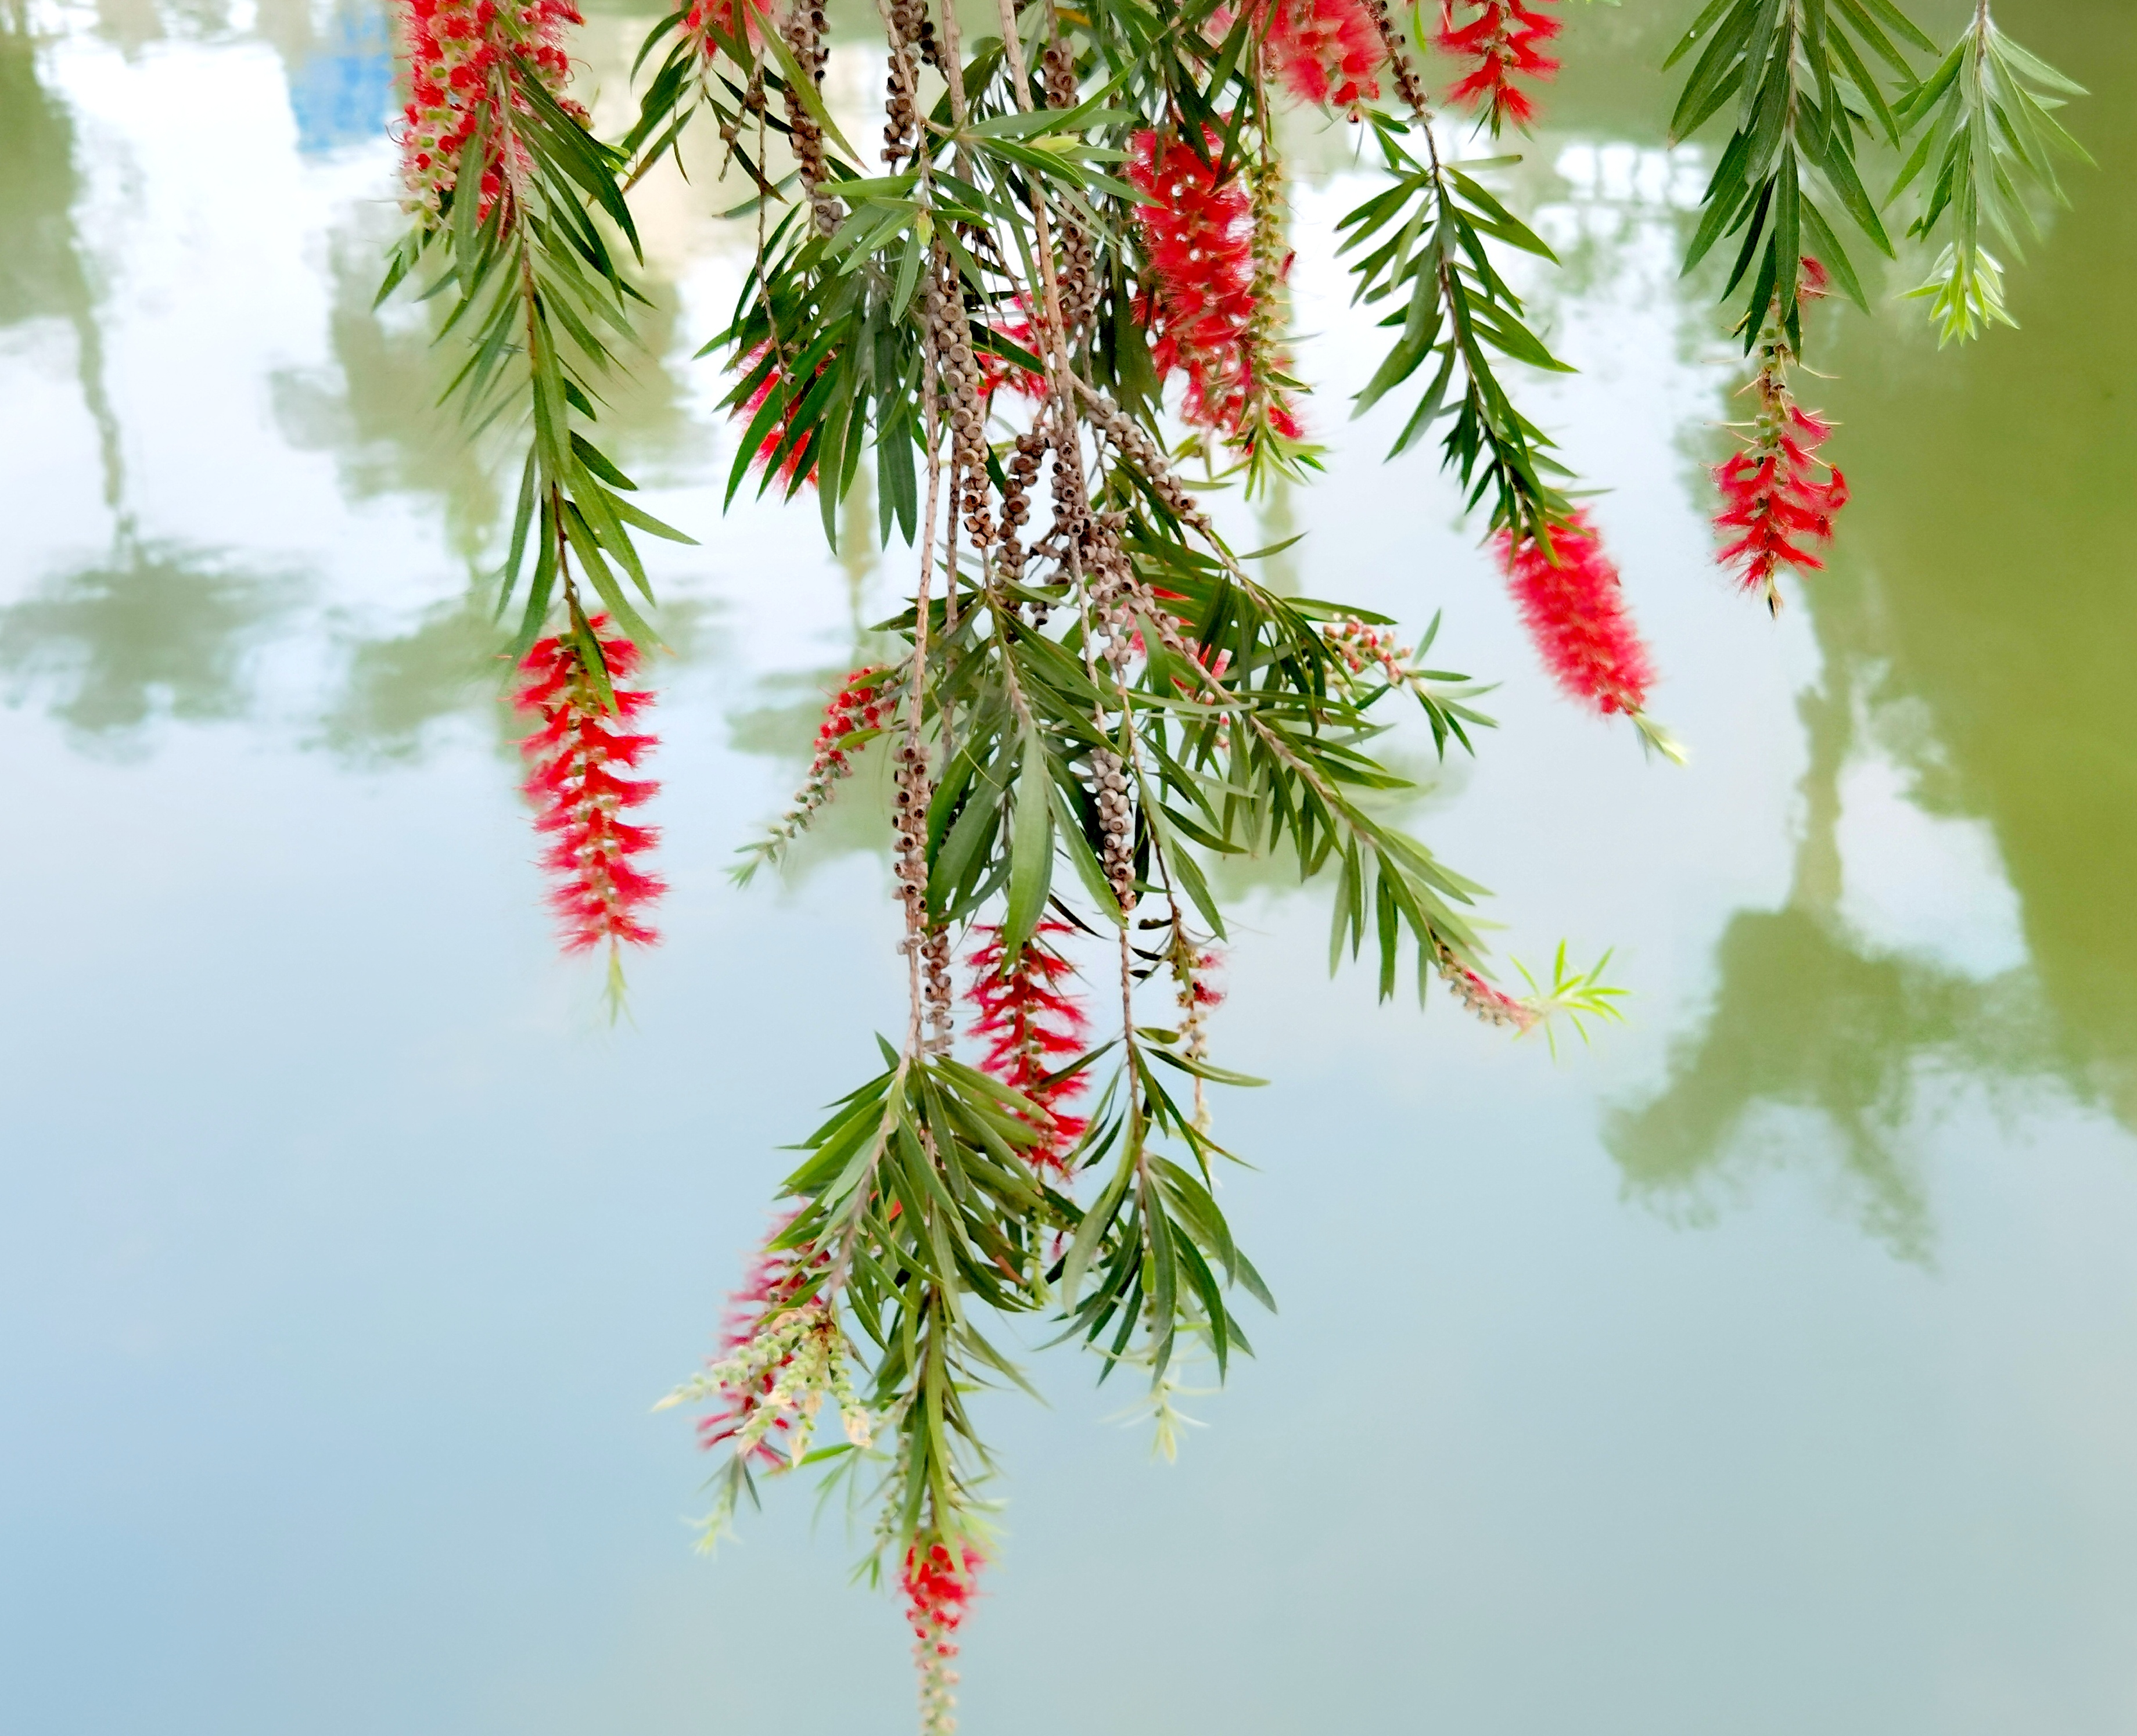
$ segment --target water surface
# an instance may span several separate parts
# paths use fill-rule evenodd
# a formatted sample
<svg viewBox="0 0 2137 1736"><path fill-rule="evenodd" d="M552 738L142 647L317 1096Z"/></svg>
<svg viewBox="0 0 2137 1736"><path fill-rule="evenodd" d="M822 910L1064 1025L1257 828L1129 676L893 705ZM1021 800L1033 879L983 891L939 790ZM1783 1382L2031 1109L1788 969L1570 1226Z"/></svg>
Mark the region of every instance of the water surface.
<svg viewBox="0 0 2137 1736"><path fill-rule="evenodd" d="M1054 1409L1000 1400L1007 1546L968 1633L966 1728L979 1733L1441 1729L1514 1736L2118 1736L2137 1724L2137 929L2125 909L2137 815L2126 669L2137 593L2120 513L2137 459L2137 337L2111 314L2137 268L2137 217L2114 173L2086 174L2013 290L2022 330L1940 357L1909 309L1831 315L1823 395L1856 494L1833 565L1774 625L1711 568L1701 479L1734 376L1705 297L1673 267L1702 158L1662 144L1663 17L1584 11L1547 127L1508 186L1569 260L1538 304L1577 376L1526 396L1587 476L1665 673L1654 708L1696 751L1678 772L1554 698L1428 455L1380 466L1394 424L1341 416L1374 354L1328 256L1331 225L1356 190L1343 129L1300 138L1298 319L1333 472L1268 512L1305 532L1286 581L1443 626L1446 657L1502 684L1477 761L1434 773L1409 818L1453 863L1492 887L1506 953L1615 949L1633 1022L1560 1058L1326 975L1322 901L1246 874L1219 1058L1277 1082L1218 1111L1246 1157L1226 1200L1283 1306L1172 1468L1062 1352L1039 1360ZM495 463L430 412L440 368L411 309L368 310L393 196L386 37L375 6L108 3L37 9L0 36L0 714L10 744L0 1272L0 1724L42 1736L462 1736L905 1729L910 1690L894 1610L845 1582L851 1544L791 1486L711 1563L688 1548L701 1463L652 1400L699 1358L792 1140L860 1072L902 992L868 775L777 885L729 886L731 850L795 782L820 702L903 584L902 570L823 553L811 510L717 503L733 440L697 345L722 319L747 241L713 221L710 188L649 189L651 364L616 410L621 459L703 548L656 550L675 659L661 701L668 945L635 969L635 1024L607 1029L590 973L551 954L479 590L501 532ZM2115 0L2006 0L2006 27L2094 87L2074 122L2103 163L2137 153L2137 25ZM585 41L611 113L644 17L602 12Z"/></svg>

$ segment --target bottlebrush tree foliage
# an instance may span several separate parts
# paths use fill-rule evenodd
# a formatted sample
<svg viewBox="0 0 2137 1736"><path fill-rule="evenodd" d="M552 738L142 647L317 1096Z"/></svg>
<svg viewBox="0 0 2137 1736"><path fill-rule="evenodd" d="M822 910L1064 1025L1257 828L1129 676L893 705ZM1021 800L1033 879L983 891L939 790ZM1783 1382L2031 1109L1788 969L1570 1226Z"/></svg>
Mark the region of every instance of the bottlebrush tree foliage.
<svg viewBox="0 0 2137 1736"><path fill-rule="evenodd" d="M635 121L603 140L572 96L569 0L403 0L410 99L401 134L411 226L386 275L441 299L456 396L473 421L523 424L528 448L498 606L517 624L534 795L570 946L649 943L652 832L622 817L646 795L644 673L660 640L638 537L691 538L646 513L598 439L603 389L633 331L631 187L693 128L751 187L757 258L713 356L730 371L738 445L731 482L814 501L829 536L864 463L874 476L879 539L916 552L893 660L855 671L826 712L806 785L744 854L742 874L779 858L879 739L893 768L894 875L909 993L902 1025L804 1146L716 1360L674 1397L707 1407L702 1438L720 1458L714 1532L761 1477L813 1464L875 1504L874 1570L903 1597L916 1639L926 1729L952 1728L957 1631L993 1546L975 1391L1027 1379L998 1345L999 1322L1031 1315L1147 1383L1162 1439L1182 1359L1247 1351L1242 1298L1274 1306L1217 1203L1210 1084L1242 1084L1206 1048L1224 917L1205 870L1213 857L1278 853L1332 889L1331 962L1368 954L1384 998L1405 968L1495 1026L1611 1012L1614 990L1565 965L1525 997L1494 985L1468 913L1478 888L1382 816L1372 796L1401 783L1373 750L1398 708L1419 706L1440 750L1473 748L1473 690L1364 609L1272 591L1181 480L1190 458L1248 490L1319 467L1288 330L1283 107L1315 105L1349 122L1381 182L1338 226L1357 299L1382 313L1388 348L1353 409L1395 396L1406 411L1391 457L1430 441L1460 484L1545 664L1569 699L1669 746L1644 709L1653 672L1616 567L1549 438L1516 403L1528 376L1565 367L1530 324L1507 262L1551 251L1490 189L1494 160L1453 160L1450 137L1527 128L1562 49L1559 0L996 0L993 11L877 0L888 76L878 138L849 140L825 104L826 14L805 0L695 0L646 41ZM1794 396L1808 323L1829 289L1867 307L1863 250L1891 255L1893 225L1938 250L1922 292L1946 338L2008 319L1989 234L2010 250L2075 146L2052 113L2076 87L1998 33L1986 3L1944 51L1887 0L1714 0L1687 21L1674 135L1711 134L1713 168L1686 269L1732 242L1726 291L1751 367L1741 451L1716 469L1720 560L1773 603L1781 571L1815 570L1847 492L1821 419Z"/></svg>

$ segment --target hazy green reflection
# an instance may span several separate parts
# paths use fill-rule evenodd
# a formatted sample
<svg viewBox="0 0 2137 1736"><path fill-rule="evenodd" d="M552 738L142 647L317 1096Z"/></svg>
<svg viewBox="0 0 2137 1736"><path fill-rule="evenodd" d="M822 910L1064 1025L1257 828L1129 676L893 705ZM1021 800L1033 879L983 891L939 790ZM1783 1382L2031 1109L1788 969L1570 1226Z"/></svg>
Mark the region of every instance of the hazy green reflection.
<svg viewBox="0 0 2137 1736"><path fill-rule="evenodd" d="M46 694L52 714L72 730L91 737L132 733L163 712L184 722L224 721L244 714L251 695L245 660L253 644L293 612L297 599L295 581L250 573L222 554L139 543L124 533L110 561L66 576L32 597L0 610L0 673L8 677L12 698L33 693Z"/></svg>
<svg viewBox="0 0 2137 1736"><path fill-rule="evenodd" d="M1794 889L1784 909L1740 914L1718 949L1711 1013L1677 1043L1662 1093L1609 1116L1607 1141L1636 1195L1686 1202L1752 1149L1804 1156L1819 1139L1757 1139L1758 1105L1814 1111L1862 1191L1866 1222L1902 1252L1925 1246L1924 1184L1904 1155L1925 1067L1982 1077L2047 1073L2127 1118L2137 1099L2137 926L2114 920L2124 865L2137 843L2137 762L2124 748L2121 642L2137 625L2129 545L2102 503L2128 487L2137 447L2130 390L2137 337L2096 313L2131 276L2136 220L2110 177L2076 177L2078 208L2017 282L2023 328L1964 354L1933 357L1903 311L1829 320L1845 460L1858 486L1833 567L1806 591L1828 673L1803 707L1812 749ZM441 718L494 714L499 674L484 572L500 535L499 437L470 444L433 406L441 368L423 319L370 305L391 208L346 206L330 241L332 367L274 377L275 418L285 441L332 455L347 499L428 502L469 586L409 628L369 638L338 633L343 673L315 738L347 756L407 758ZM185 722L242 715L250 649L309 620L296 582L168 547L144 547L123 530L110 561L56 577L0 615L0 664L17 701L36 696L78 733L134 732L161 708ZM1867 941L1840 917L1839 780L1867 718L1912 704L1929 721L1915 800L1940 812L1987 819L2022 902L2034 974L1983 983ZM80 395L99 430L107 502L124 515L126 490L91 280L74 216L82 186L71 118L38 80L35 44L19 27L0 40L0 325L56 318L74 332ZM699 474L710 456L706 430L687 411L677 290L655 275L644 336L655 366L622 381L605 416L627 463L659 476ZM1556 114L1575 134L1656 142L1655 21L1627 14L1594 22ZM260 18L299 89L327 89L340 119L308 123L305 137L331 143L375 90L376 13L275 5ZM2012 27L2085 67L2096 95L2082 117L2104 161L2129 143L2137 90L2130 32L2093 29L2097 7L2013 7ZM734 745L800 766L819 702L844 669L783 678L733 716ZM106 5L99 28L131 53L169 32L212 36L227 27L219 10ZM1588 233L1543 296L1562 304L1623 269L1616 243ZM800 868L877 840L879 828L855 815L800 853ZM703 611L684 596L666 617L678 652L702 649ZM1305 140L1307 160L1338 163L1349 140L1339 128ZM1708 342L1707 311L1695 288L1681 325L1688 349ZM1547 140L1521 175L1531 191L1549 187ZM1281 873L1236 867L1237 884L1281 883ZM1282 498L1268 518L1279 537L1300 508ZM869 649L856 611L853 661Z"/></svg>
<svg viewBox="0 0 2137 1736"><path fill-rule="evenodd" d="M1679 1050L1661 1098L1611 1119L1608 1140L1634 1192L1651 1197L1696 1189L1703 1173L1726 1165L1754 1105L1788 1105L1819 1111L1880 1233L1909 1252L1925 1246L1923 1184L1902 1155L1924 1069L1995 1078L2044 1074L2130 1126L2137 1101L2137 927L2123 913L2130 863L2137 858L2137 759L2130 753L2129 645L2137 635L2137 561L2119 511L2137 479L2137 332L2104 314L2137 274L2137 212L2113 170L2074 180L2075 202L2025 270L2014 304L2023 328L1957 353L1936 354L1903 312L1842 319L1827 362L1840 377L1823 394L1838 418L1854 494L1832 567L1807 589L1828 673L1803 707L1813 752L1794 888L1784 910L1740 916L1719 950L1715 1008L1705 1031ZM1850 755L1896 745L1859 740L1864 724L1905 717L1899 747L1926 812L1986 820L2022 906L2031 971L1982 983L1867 946L1835 917L1845 870L1835 839L1840 772ZM2085 71L2086 139L2103 163L2127 163L2137 135L2137 35L2112 7L2002 7L2014 33ZM1799 1136L1774 1149L1815 1148Z"/></svg>

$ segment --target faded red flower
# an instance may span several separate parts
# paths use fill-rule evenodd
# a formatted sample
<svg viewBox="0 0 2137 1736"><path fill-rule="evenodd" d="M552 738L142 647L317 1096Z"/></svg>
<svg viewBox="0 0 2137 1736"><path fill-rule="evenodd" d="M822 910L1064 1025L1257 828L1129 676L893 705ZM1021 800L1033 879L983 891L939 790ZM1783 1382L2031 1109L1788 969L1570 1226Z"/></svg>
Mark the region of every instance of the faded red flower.
<svg viewBox="0 0 2137 1736"><path fill-rule="evenodd" d="M813 456L814 435L797 440L783 459L778 459L779 450L786 440L794 410L799 407L799 398L786 406L760 442L755 459L761 467L769 469L777 458L779 479L791 488L806 455L811 458L806 481L811 484L818 483L818 468ZM776 360L733 414L747 425L753 425L757 415L777 391L785 390L785 376ZM763 343L747 353L738 370L747 375L762 363L771 346ZM815 377L821 377L820 365Z"/></svg>
<svg viewBox="0 0 2137 1736"><path fill-rule="evenodd" d="M479 216L486 216L504 186L504 122L530 106L522 86L522 63L529 66L548 94L582 120L585 111L562 94L571 71L563 43L567 29L584 22L568 0L535 0L528 6L499 5L493 0L402 0L402 17L411 90L400 134L404 182L413 202L436 210L458 179L462 153L479 128L489 125L491 139L480 176ZM522 147L514 163L525 161Z"/></svg>
<svg viewBox="0 0 2137 1736"><path fill-rule="evenodd" d="M1044 376L975 343L972 351L979 371L982 393L990 404L995 392L1005 387L1019 396L1034 401L1043 399L1045 391ZM991 333L1036 355L1040 339L1025 296L1019 294L1013 302L1014 319L1000 319L990 329Z"/></svg>
<svg viewBox="0 0 2137 1736"><path fill-rule="evenodd" d="M1046 1114L1045 1140L1026 1153L1034 1165L1068 1179L1067 1156L1088 1126L1087 1119L1068 1112L1065 1105L1083 1092L1087 1081L1080 1072L1062 1079L1053 1075L1083 1050L1087 1017L1065 986L1074 969L1049 941L1074 931L1067 923L1047 919L1012 960L1006 957L1000 926L982 926L975 931L981 943L970 958L973 978L966 998L980 1012L970 1031L989 1045L980 1066L987 1074L1025 1095Z"/></svg>
<svg viewBox="0 0 2137 1736"><path fill-rule="evenodd" d="M901 1567L898 1584L906 1601L908 1619L916 1636L914 1655L920 1677L921 1729L927 1736L953 1729L957 1673L951 1666L959 1651L954 1636L976 1593L976 1575L985 1559L976 1547L923 1538L909 1547Z"/></svg>
<svg viewBox="0 0 2137 1736"><path fill-rule="evenodd" d="M815 738L812 758L801 800L810 809L818 806L828 794L829 786L849 771L849 745L854 736L879 731L897 706L897 694L883 693L879 684L888 672L884 666L865 666L849 673L839 692L830 700ZM821 789L825 793L811 801L809 793Z"/></svg>
<svg viewBox="0 0 2137 1736"><path fill-rule="evenodd" d="M1277 434L1296 439L1301 431L1295 414L1270 377L1282 371L1282 358L1268 353L1257 293L1256 217L1247 179L1237 167L1219 182L1216 173L1223 142L1215 129L1204 129L1205 162L1183 139L1160 142L1153 130L1137 134L1126 177L1142 197L1135 213L1155 280L1146 309L1156 336L1151 357L1161 377L1178 367L1188 377L1181 420L1235 438L1246 433L1259 415Z"/></svg>
<svg viewBox="0 0 2137 1736"><path fill-rule="evenodd" d="M769 12L752 0L694 0L684 17L684 32L698 39L701 52L708 59L723 51L713 33L742 43L753 51L761 48L772 19Z"/></svg>
<svg viewBox="0 0 2137 1736"><path fill-rule="evenodd" d="M1473 62L1471 68L1448 92L1450 104L1475 108L1495 134L1508 122L1524 127L1535 118L1532 97L1513 81L1517 77L1547 80L1559 71L1560 62L1541 52L1539 46L1556 36L1561 26L1557 17L1536 9L1557 0L1441 0L1441 27L1434 38L1442 51Z"/></svg>
<svg viewBox="0 0 2137 1736"><path fill-rule="evenodd" d="M1438 963L1438 972L1456 997L1472 1014L1487 1024L1510 1028L1521 1034L1533 1028L1540 1017L1536 1007L1503 991L1450 955L1443 953Z"/></svg>
<svg viewBox="0 0 2137 1736"><path fill-rule="evenodd" d="M1385 62L1385 46L1376 25L1361 0L1265 0L1265 46L1286 86L1300 101L1356 112L1360 105L1380 96L1378 73Z"/></svg>
<svg viewBox="0 0 2137 1736"><path fill-rule="evenodd" d="M664 883L635 864L657 841L658 831L626 822L623 813L643 805L659 788L654 782L620 776L657 744L650 734L630 732L628 726L655 702L651 693L625 686L640 661L637 649L626 638L605 633L606 616L590 621L614 703L607 704L600 673L589 667L575 635L564 635L537 642L523 661L517 707L540 718L542 726L519 744L535 766L523 788L538 810L537 829L553 837L543 863L557 879L549 902L562 919L566 951L587 950L601 942L651 945L659 936L642 919L643 911L665 890Z"/></svg>
<svg viewBox="0 0 2137 1736"><path fill-rule="evenodd" d="M1640 712L1654 677L1649 654L1627 607L1619 576L1585 511L1575 513L1570 520L1551 527L1549 548L1536 537L1516 537L1503 529L1495 539L1499 559L1530 635L1546 666L1566 696L1603 715Z"/></svg>
<svg viewBox="0 0 2137 1736"><path fill-rule="evenodd" d="M776 1222L757 1252L740 1286L730 1295L723 1330L722 1358L751 1343L764 1322L789 1305L827 1257L820 1253L811 1258L806 1250L781 1249L774 1245L798 1214L798 1209ZM754 1388L723 1387L721 1408L700 1418L696 1426L699 1447L708 1452L737 1437L755 1419L777 1380L777 1367L765 1370ZM793 1427L789 1414L776 1414L747 1453L770 1469L786 1469L791 1456L786 1443Z"/></svg>

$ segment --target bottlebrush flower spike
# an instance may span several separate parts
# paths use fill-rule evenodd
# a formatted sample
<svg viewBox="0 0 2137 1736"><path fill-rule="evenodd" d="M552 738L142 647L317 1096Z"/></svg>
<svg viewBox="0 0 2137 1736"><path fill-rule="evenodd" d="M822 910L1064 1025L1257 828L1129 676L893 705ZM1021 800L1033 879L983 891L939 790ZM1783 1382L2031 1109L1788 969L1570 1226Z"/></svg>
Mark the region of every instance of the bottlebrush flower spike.
<svg viewBox="0 0 2137 1736"><path fill-rule="evenodd" d="M906 1601L908 1621L916 1636L914 1655L919 1674L920 1727L923 1736L951 1736L956 1727L955 1690L960 1677L952 1665L959 1651L954 1636L976 1590L976 1578L985 1558L972 1546L923 1538L910 1545L902 1566L899 1583Z"/></svg>
<svg viewBox="0 0 2137 1736"><path fill-rule="evenodd" d="M1068 1113L1064 1106L1083 1092L1087 1082L1082 1072L1062 1078L1050 1077L1084 1048L1086 1014L1064 986L1074 969L1049 942L1074 931L1066 922L1045 920L1013 960L1005 959L1001 928L988 925L975 931L981 942L969 960L973 975L967 999L981 1013L970 1031L989 1044L981 1069L1029 1098L1047 1115L1049 1139L1030 1148L1028 1155L1034 1165L1068 1180L1067 1156L1087 1127L1087 1119Z"/></svg>
<svg viewBox="0 0 2137 1736"><path fill-rule="evenodd" d="M980 389L985 401L991 406L995 393L1005 387L1019 396L1036 403L1045 396L1044 377L1010 359L975 344L972 356L980 372ZM1039 340L1025 297L1020 294L1013 303L1015 318L1000 320L987 330L1027 351L1036 354Z"/></svg>
<svg viewBox="0 0 2137 1736"><path fill-rule="evenodd" d="M744 848L747 860L736 870L736 878L745 884L758 868L778 858L831 797L837 783L851 772L851 756L872 736L887 727L898 709L903 669L884 666L869 666L853 671L828 703L816 736L808 773L791 805L762 839Z"/></svg>
<svg viewBox="0 0 2137 1736"><path fill-rule="evenodd" d="M1539 45L1553 38L1561 27L1558 17L1536 9L1557 0L1442 0L1442 22L1434 41L1443 51L1475 62L1472 69L1449 90L1448 100L1456 106L1475 106L1495 136L1507 123L1526 127L1535 117L1533 99L1514 82L1516 76L1547 80L1559 71L1560 62L1540 52Z"/></svg>
<svg viewBox="0 0 2137 1736"><path fill-rule="evenodd" d="M623 685L637 667L640 653L627 639L603 633L607 618L596 615L581 631L543 639L532 647L519 667L523 682L514 703L542 722L520 745L535 766L523 788L538 810L537 829L554 838L543 863L557 878L549 902L562 920L565 950L582 951L602 943L650 945L658 936L642 920L643 912L666 888L635 863L658 840L656 830L630 824L621 816L649 800L659 785L618 776L619 768L633 768L657 741L650 734L629 732L628 725L654 703L652 694ZM589 667L588 649L596 652L604 668Z"/></svg>
<svg viewBox="0 0 2137 1736"><path fill-rule="evenodd" d="M1741 588L1762 594L1770 610L1777 613L1781 601L1776 578L1783 567L1802 571L1822 570L1823 562L1813 547L1832 541L1835 518L1850 498L1845 476L1816 455L1832 430L1832 424L1797 405L1789 382L1794 352L1776 304L1755 348L1760 366L1747 389L1758 403L1754 419L1740 433L1745 447L1714 470L1724 506L1714 520L1718 532L1734 538L1716 555L1720 565L1735 567ZM1827 290L1828 275L1817 260L1805 257L1798 294L1799 304L1821 299Z"/></svg>
<svg viewBox="0 0 2137 1736"><path fill-rule="evenodd" d="M1516 540L1510 531L1502 530L1495 539L1499 559L1531 639L1549 672L1568 698L1601 715L1641 713L1654 677L1650 656L1626 605L1619 575L1585 512L1575 512L1569 520L1551 528L1549 548L1536 536Z"/></svg>
<svg viewBox="0 0 2137 1736"><path fill-rule="evenodd" d="M777 391L784 391L784 371L776 361L733 413L748 426L754 426L757 416ZM800 406L798 399L785 406L760 440L754 457L761 468L771 469L787 435L793 410ZM778 479L792 490L805 455L813 454L814 436L798 440L777 464ZM762 343L746 355L738 370L747 377L764 362L770 345ZM818 483L818 466L811 455L806 480L813 486Z"/></svg>
<svg viewBox="0 0 2137 1736"><path fill-rule="evenodd" d="M723 51L723 39L741 42L752 51L761 50L767 28L773 23L769 12L753 0L694 0L684 16L684 31L698 39L702 54L708 60ZM753 70L753 61L743 63L745 70Z"/></svg>
<svg viewBox="0 0 2137 1736"><path fill-rule="evenodd" d="M1361 105L1380 96L1378 74L1385 61L1386 48L1374 19L1360 0L1268 0L1263 9L1265 46L1286 86L1300 101L1356 113Z"/></svg>
<svg viewBox="0 0 2137 1736"><path fill-rule="evenodd" d="M1283 363L1268 353L1258 321L1256 230L1253 202L1244 174L1235 170L1219 183L1215 171L1223 151L1220 135L1205 127L1205 162L1181 139L1160 143L1154 130L1136 134L1127 177L1142 197L1135 215L1155 280L1148 312L1156 334L1151 357L1161 378L1177 367L1188 377L1181 420L1236 438L1247 435L1259 406L1277 432L1294 439L1299 431L1296 416L1273 380Z"/></svg>
<svg viewBox="0 0 2137 1736"><path fill-rule="evenodd" d="M854 749L853 737L880 731L897 708L898 693L884 691L884 678L893 673L884 666L871 666L853 671L828 703L816 736L809 773L795 803L801 824L828 800L832 785L851 771L849 755Z"/></svg>
<svg viewBox="0 0 2137 1736"><path fill-rule="evenodd" d="M436 210L455 184L465 146L487 123L493 140L480 177L479 216L485 217L505 184L499 101L516 113L528 109L528 100L517 87L519 60L531 64L547 92L582 120L586 111L562 95L571 67L562 44L567 30L584 22L567 0L536 0L529 6L498 5L494 0L403 0L401 14L411 90L400 134L403 177L411 206Z"/></svg>

